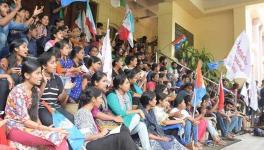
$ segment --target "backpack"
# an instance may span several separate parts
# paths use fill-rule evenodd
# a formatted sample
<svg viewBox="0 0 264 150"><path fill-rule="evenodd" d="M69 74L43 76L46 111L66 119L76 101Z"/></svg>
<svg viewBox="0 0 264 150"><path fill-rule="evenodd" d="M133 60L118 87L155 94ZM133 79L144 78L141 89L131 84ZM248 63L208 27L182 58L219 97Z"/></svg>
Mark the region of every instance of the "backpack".
<svg viewBox="0 0 264 150"><path fill-rule="evenodd" d="M264 137L264 130L259 128L254 128L253 132L254 136Z"/></svg>

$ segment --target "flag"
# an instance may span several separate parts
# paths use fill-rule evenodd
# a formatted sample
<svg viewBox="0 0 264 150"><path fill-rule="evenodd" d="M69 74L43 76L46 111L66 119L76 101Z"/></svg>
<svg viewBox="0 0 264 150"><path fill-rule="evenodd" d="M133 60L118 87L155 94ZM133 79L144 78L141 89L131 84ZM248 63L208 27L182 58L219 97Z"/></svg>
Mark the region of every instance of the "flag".
<svg viewBox="0 0 264 150"><path fill-rule="evenodd" d="M174 45L176 50L180 50L181 46L187 39L187 37L183 34L182 34L178 37L173 41L172 40L172 45Z"/></svg>
<svg viewBox="0 0 264 150"><path fill-rule="evenodd" d="M243 31L236 40L232 48L227 57L224 61L227 71L226 77L230 80L232 80L236 78L242 78L246 79L250 78L252 62L251 61L251 54L249 46L249 41L248 39L245 31Z"/></svg>
<svg viewBox="0 0 264 150"><path fill-rule="evenodd" d="M111 0L111 5L116 8L117 7L126 7L126 0Z"/></svg>
<svg viewBox="0 0 264 150"><path fill-rule="evenodd" d="M195 107L199 105L202 100L203 96L205 96L206 92L206 88L204 84L202 73L201 66L202 68L202 64L201 60L199 60L197 65L196 74L196 78L194 88L194 93L192 101L192 105Z"/></svg>
<svg viewBox="0 0 264 150"><path fill-rule="evenodd" d="M256 83L254 79L251 79L251 81L249 87L249 92L250 102L249 106L255 111L259 110L258 109L258 99L257 88L258 90Z"/></svg>
<svg viewBox="0 0 264 150"><path fill-rule="evenodd" d="M220 65L216 62L210 62L212 63L207 63L207 65L210 71L211 70L217 70L219 66Z"/></svg>
<svg viewBox="0 0 264 150"><path fill-rule="evenodd" d="M86 24L85 22L86 18L85 11L81 11L78 16L76 20L75 19L75 23L81 30L83 32L86 34L86 40L89 41L90 41L90 40L92 37L91 32L90 34L89 28Z"/></svg>
<svg viewBox="0 0 264 150"><path fill-rule="evenodd" d="M86 20L85 24L88 26L90 32L94 37L96 34L96 28L92 13L89 3L89 0L87 0L86 16Z"/></svg>
<svg viewBox="0 0 264 150"><path fill-rule="evenodd" d="M112 81L112 51L110 37L109 20L108 18L107 27L107 31L105 36L103 40L102 51L102 58L103 68L103 72L107 74L107 77L109 81Z"/></svg>
<svg viewBox="0 0 264 150"><path fill-rule="evenodd" d="M246 106L249 106L249 100L248 89L246 85L246 82L243 86L240 94L243 96L244 96L244 100L246 104Z"/></svg>
<svg viewBox="0 0 264 150"><path fill-rule="evenodd" d="M213 70L217 70L220 66L221 65L225 62L223 61L212 61L214 62L207 63L208 68L210 71Z"/></svg>
<svg viewBox="0 0 264 150"><path fill-rule="evenodd" d="M130 45L133 49L134 46L133 41L134 23L134 18L131 10L127 7L126 14L124 19L122 25L118 31L119 37L119 39L124 41L128 41Z"/></svg>
<svg viewBox="0 0 264 150"><path fill-rule="evenodd" d="M80 2L85 2L88 0L61 0L61 6L64 7L65 7L71 4L71 3L79 1Z"/></svg>
<svg viewBox="0 0 264 150"><path fill-rule="evenodd" d="M57 128L61 128L65 129L68 133L67 139L69 143L70 147L71 145L72 150L79 150L83 149L83 147L85 139L84 135L80 132L77 127L62 114L55 109L52 109L49 105L49 104L44 101L40 102L46 107L49 112L50 113L51 113L53 121L53 125Z"/></svg>
<svg viewBox="0 0 264 150"><path fill-rule="evenodd" d="M225 100L224 96L224 92L222 80L222 73L219 81L218 95L219 101L218 106L218 110L221 111L224 107L224 98Z"/></svg>

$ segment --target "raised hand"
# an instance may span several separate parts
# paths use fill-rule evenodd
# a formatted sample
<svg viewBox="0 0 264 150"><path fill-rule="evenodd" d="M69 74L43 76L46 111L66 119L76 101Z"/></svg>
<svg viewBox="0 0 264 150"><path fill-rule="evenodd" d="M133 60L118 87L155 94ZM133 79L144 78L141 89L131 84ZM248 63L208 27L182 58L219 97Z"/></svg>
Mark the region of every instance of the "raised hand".
<svg viewBox="0 0 264 150"><path fill-rule="evenodd" d="M44 8L44 6L41 6L39 10L38 7L39 6L36 6L34 12L33 13L33 17L38 15L42 13Z"/></svg>
<svg viewBox="0 0 264 150"><path fill-rule="evenodd" d="M13 0L16 6L16 8L20 9L22 7L21 2L21 0Z"/></svg>

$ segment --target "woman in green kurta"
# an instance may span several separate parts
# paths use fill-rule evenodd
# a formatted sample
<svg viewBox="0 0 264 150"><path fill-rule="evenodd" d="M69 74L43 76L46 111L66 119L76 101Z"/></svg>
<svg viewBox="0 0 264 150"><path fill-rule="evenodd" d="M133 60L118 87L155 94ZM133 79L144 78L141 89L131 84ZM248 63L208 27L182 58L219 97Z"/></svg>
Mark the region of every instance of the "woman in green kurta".
<svg viewBox="0 0 264 150"><path fill-rule="evenodd" d="M126 76L122 75L117 75L113 81L114 91L111 92L107 97L107 102L110 108L115 115L120 116L124 119L124 124L128 127L131 132L131 134L135 134L138 133L142 146L144 150L151 150L150 146L148 132L145 123L140 121L140 118L145 118L144 113L139 109L133 110L132 107L132 97L129 92L128 92L130 88L130 84Z"/></svg>

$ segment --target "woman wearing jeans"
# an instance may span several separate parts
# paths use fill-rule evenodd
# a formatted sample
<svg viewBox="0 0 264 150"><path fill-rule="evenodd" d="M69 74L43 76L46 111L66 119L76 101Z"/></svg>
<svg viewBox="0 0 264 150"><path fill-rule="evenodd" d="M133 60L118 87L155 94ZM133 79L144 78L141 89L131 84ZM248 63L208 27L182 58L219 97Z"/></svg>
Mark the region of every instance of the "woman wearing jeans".
<svg viewBox="0 0 264 150"><path fill-rule="evenodd" d="M124 121L124 124L128 127L131 132L131 134L135 134L138 133L142 146L144 150L149 150L151 149L149 139L147 128L145 124L139 120L142 118L145 118L143 111L138 109L134 110L132 108L132 97L129 92L128 92L130 88L130 84L126 76L122 75L118 75L113 81L114 91L110 93L107 97L107 102L110 108L113 112L114 114L122 117Z"/></svg>

